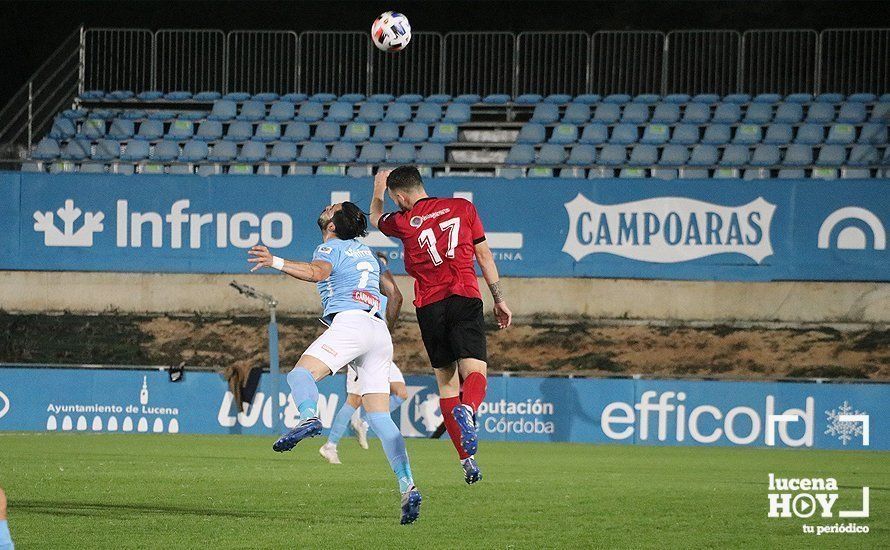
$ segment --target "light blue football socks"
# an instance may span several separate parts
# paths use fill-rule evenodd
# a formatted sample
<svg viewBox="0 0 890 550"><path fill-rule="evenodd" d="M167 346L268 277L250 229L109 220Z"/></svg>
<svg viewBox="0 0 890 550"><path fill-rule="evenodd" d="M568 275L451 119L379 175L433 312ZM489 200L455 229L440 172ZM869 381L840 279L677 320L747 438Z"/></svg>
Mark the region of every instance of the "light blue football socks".
<svg viewBox="0 0 890 550"><path fill-rule="evenodd" d="M348 403L345 403L336 414L331 426L330 432L328 438L328 442L336 446L343 436L348 428L351 418L357 409Z"/></svg>
<svg viewBox="0 0 890 550"><path fill-rule="evenodd" d="M410 489L414 484L404 438L388 413L379 412L377 413L367 413L367 420L369 425L381 441L384 451L398 480L400 492L404 493Z"/></svg>
<svg viewBox="0 0 890 550"><path fill-rule="evenodd" d="M404 401L404 399L396 395L390 394L390 405L389 409L391 413L398 409Z"/></svg>
<svg viewBox="0 0 890 550"><path fill-rule="evenodd" d="M287 376L287 381L291 389L291 393L293 400L296 405L302 420L317 416L317 410L319 394L317 385L312 375L307 369L300 367L295 367Z"/></svg>

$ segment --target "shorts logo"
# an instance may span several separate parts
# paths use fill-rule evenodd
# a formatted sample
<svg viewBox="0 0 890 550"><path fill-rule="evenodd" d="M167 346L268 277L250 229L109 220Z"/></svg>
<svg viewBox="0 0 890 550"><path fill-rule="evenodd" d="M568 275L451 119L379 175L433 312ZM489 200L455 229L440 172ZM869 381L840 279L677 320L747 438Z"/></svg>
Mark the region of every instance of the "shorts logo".
<svg viewBox="0 0 890 550"><path fill-rule="evenodd" d="M324 344L321 346L323 350L329 353L333 356L335 357L339 354L329 346L326 344Z"/></svg>
<svg viewBox="0 0 890 550"><path fill-rule="evenodd" d="M415 228L419 228L422 224L423 220L420 216L413 216L409 221L410 225Z"/></svg>

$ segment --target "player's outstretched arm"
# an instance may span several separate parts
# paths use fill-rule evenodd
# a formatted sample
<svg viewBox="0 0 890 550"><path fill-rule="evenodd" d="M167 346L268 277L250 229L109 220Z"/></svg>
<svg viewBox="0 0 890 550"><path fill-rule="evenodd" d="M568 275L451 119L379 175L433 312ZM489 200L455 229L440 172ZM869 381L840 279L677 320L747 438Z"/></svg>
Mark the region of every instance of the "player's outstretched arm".
<svg viewBox="0 0 890 550"><path fill-rule="evenodd" d="M253 272L264 267L277 269L297 279L308 282L317 282L326 280L331 275L332 265L328 262L315 260L310 263L288 260L272 255L266 246L255 245L248 251L249 257L248 262L255 264L249 271Z"/></svg>
<svg viewBox="0 0 890 550"><path fill-rule="evenodd" d="M369 218L372 225L377 229L378 223L383 213L385 195L387 188L387 178L392 170L378 170L374 178L374 189L370 207L370 214Z"/></svg>
<svg viewBox="0 0 890 550"><path fill-rule="evenodd" d="M500 287L499 274L491 251L486 240L475 245L476 259L480 267L484 278L490 289L494 302L494 313L500 329L504 329L510 326L512 319L512 313L508 307L504 296Z"/></svg>
<svg viewBox="0 0 890 550"><path fill-rule="evenodd" d="M380 279L380 287L381 291L387 298L387 302L385 316L390 330L394 329L398 321L403 301L403 295L398 287L394 278L390 271L381 272Z"/></svg>

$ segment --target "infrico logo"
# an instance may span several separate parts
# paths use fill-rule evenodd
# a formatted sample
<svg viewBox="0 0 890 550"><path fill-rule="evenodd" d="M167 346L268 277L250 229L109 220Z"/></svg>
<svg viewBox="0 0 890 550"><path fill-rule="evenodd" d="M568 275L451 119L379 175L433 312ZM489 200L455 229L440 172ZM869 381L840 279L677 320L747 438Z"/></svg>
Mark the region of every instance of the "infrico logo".
<svg viewBox="0 0 890 550"><path fill-rule="evenodd" d="M769 230L776 206L765 201L762 197L742 206L729 207L681 197L662 197L612 205L598 204L579 194L565 205L569 221L566 240L562 250L578 261L590 254L607 253L632 259L658 263L676 263L723 253L739 253L749 257L758 263L773 253Z"/></svg>

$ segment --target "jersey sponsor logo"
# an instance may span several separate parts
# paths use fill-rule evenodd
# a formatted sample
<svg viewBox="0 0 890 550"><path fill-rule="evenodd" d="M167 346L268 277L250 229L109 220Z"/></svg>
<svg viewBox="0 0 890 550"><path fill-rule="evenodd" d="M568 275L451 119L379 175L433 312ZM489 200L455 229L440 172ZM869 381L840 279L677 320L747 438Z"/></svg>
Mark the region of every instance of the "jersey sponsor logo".
<svg viewBox="0 0 890 550"><path fill-rule="evenodd" d="M446 208L421 216L414 216L409 220L409 224L413 227L417 228L421 226L426 220L434 219L451 212L451 208Z"/></svg>
<svg viewBox="0 0 890 550"><path fill-rule="evenodd" d="M380 299L370 293L363 291L358 290L354 290L352 294L353 300L357 302L365 304L371 307L379 309L380 305Z"/></svg>
<svg viewBox="0 0 890 550"><path fill-rule="evenodd" d="M410 219L409 224L413 227L418 228L422 225L423 221L423 219L419 216L414 216Z"/></svg>
<svg viewBox="0 0 890 550"><path fill-rule="evenodd" d="M329 246L321 246L318 248L318 252L322 254L331 254L333 249Z"/></svg>
<svg viewBox="0 0 890 550"><path fill-rule="evenodd" d="M373 253L368 249L348 249L343 253L346 255L353 258L360 257L372 257Z"/></svg>
<svg viewBox="0 0 890 550"><path fill-rule="evenodd" d="M741 206L725 206L683 197L661 197L611 205L604 205L591 201L579 193L575 199L564 204L569 220L567 235L562 251L579 261L588 255L596 253L606 253L632 259L656 263L677 263L723 253L738 253L749 257L759 264L773 253L770 234L771 221L776 208L762 197Z"/></svg>

